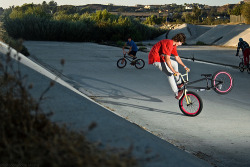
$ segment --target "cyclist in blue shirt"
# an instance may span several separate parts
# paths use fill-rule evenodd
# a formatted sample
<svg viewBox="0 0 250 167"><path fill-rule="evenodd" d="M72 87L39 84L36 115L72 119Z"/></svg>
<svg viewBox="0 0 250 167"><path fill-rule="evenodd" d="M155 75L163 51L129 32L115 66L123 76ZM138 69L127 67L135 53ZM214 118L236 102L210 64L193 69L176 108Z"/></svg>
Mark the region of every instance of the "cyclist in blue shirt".
<svg viewBox="0 0 250 167"><path fill-rule="evenodd" d="M123 50L124 55L126 52L124 50L127 45L130 46L128 54L130 56L134 59L138 58L136 56L136 54L138 50L137 46L130 36L129 35L128 40L125 44L124 43Z"/></svg>

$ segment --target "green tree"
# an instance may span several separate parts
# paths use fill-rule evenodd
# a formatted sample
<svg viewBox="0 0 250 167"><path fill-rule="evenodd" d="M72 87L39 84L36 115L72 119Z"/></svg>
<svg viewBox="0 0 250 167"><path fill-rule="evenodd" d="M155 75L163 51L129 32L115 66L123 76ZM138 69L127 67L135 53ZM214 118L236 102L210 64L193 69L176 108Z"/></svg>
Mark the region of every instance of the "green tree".
<svg viewBox="0 0 250 167"><path fill-rule="evenodd" d="M200 9L196 6L194 6L193 11L194 18L195 18L198 23L200 22L201 10L202 9Z"/></svg>
<svg viewBox="0 0 250 167"><path fill-rule="evenodd" d="M190 13L186 13L181 17L183 17L186 23L191 23L192 25L194 18Z"/></svg>
<svg viewBox="0 0 250 167"><path fill-rule="evenodd" d="M57 11L63 11L67 14L74 14L78 12L76 7L71 5L62 5L64 6L59 6L57 7Z"/></svg>
<svg viewBox="0 0 250 167"><path fill-rule="evenodd" d="M242 10L242 14L245 19L247 24L250 24L250 3L247 3L243 5Z"/></svg>
<svg viewBox="0 0 250 167"><path fill-rule="evenodd" d="M57 9L57 3L52 0L53 1L51 1L48 3L49 9L51 13L55 13Z"/></svg>
<svg viewBox="0 0 250 167"><path fill-rule="evenodd" d="M145 22L143 23L145 24L154 25L158 25L162 24L166 22L166 17L160 17L158 18L157 16L153 15L149 16L151 17L147 17Z"/></svg>
<svg viewBox="0 0 250 167"><path fill-rule="evenodd" d="M242 5L236 5L230 13L233 15L237 15L235 16L241 15Z"/></svg>
<svg viewBox="0 0 250 167"><path fill-rule="evenodd" d="M2 15L4 11L4 10L1 6L0 8L0 15Z"/></svg>

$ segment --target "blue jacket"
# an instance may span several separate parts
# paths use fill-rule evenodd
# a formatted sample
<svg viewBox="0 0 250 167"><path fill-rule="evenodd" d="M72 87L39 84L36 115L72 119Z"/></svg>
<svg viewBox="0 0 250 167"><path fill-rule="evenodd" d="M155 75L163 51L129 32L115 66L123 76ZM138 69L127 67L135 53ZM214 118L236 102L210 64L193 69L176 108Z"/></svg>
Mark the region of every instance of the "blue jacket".
<svg viewBox="0 0 250 167"><path fill-rule="evenodd" d="M132 42L127 41L127 46L128 44L131 48L132 45L132 50L130 51L138 51L138 50L137 46L133 40L130 41Z"/></svg>

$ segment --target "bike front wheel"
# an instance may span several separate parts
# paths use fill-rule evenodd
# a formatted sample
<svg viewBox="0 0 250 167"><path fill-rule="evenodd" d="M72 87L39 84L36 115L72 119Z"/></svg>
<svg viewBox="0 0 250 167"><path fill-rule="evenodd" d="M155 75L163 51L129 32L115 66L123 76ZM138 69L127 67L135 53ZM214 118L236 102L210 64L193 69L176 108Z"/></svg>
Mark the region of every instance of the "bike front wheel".
<svg viewBox="0 0 250 167"><path fill-rule="evenodd" d="M233 86L233 78L230 73L229 73L225 71L219 71L215 73L212 78L212 85L214 89L215 92L219 94L226 94L230 92L232 90Z"/></svg>
<svg viewBox="0 0 250 167"><path fill-rule="evenodd" d="M120 58L117 62L117 67L120 68L124 68L126 66L127 62L125 58Z"/></svg>
<svg viewBox="0 0 250 167"><path fill-rule="evenodd" d="M239 69L242 73L244 70L244 65L241 61L239 64Z"/></svg>
<svg viewBox="0 0 250 167"><path fill-rule="evenodd" d="M135 67L138 69L142 69L145 65L145 63L143 59L137 59L135 63Z"/></svg>
<svg viewBox="0 0 250 167"><path fill-rule="evenodd" d="M183 114L189 116L195 116L199 115L202 110L203 106L203 104L202 100L199 95L193 92L189 91L187 91L185 96L185 93L179 101L179 107Z"/></svg>

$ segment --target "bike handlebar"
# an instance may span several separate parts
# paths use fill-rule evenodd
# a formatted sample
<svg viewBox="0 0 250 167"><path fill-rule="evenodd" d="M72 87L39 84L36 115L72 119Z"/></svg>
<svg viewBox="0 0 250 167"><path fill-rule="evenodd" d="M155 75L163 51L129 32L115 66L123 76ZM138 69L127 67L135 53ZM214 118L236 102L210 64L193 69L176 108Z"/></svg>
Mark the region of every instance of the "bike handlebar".
<svg viewBox="0 0 250 167"><path fill-rule="evenodd" d="M188 73L191 71L187 71L187 69L185 74L181 74L180 72L180 76L184 82L187 82L188 80ZM176 72L175 74L172 75L177 76ZM184 76L186 76L186 80L185 81Z"/></svg>

